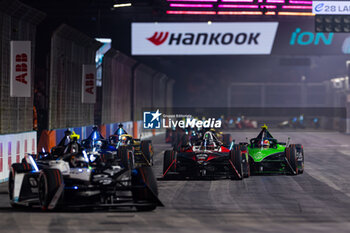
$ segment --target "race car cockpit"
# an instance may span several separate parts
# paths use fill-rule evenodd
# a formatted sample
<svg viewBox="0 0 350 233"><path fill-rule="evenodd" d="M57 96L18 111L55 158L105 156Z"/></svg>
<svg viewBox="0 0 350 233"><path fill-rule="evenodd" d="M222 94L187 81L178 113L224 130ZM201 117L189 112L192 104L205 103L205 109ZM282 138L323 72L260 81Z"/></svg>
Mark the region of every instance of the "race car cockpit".
<svg viewBox="0 0 350 233"><path fill-rule="evenodd" d="M127 145L132 144L133 137L127 133L125 129L124 129L122 124L119 124L118 128L115 132L113 136L112 134L109 138L109 140L112 145L116 145L117 147L120 145Z"/></svg>
<svg viewBox="0 0 350 233"><path fill-rule="evenodd" d="M222 142L219 141L215 134L211 131L208 131L203 134L202 140L199 140L197 145L193 145L200 150L218 150L221 148Z"/></svg>
<svg viewBox="0 0 350 233"><path fill-rule="evenodd" d="M261 127L262 129L258 136L255 138L250 139L250 143L253 148L266 148L264 149L272 148L276 148L278 143L277 141L271 134L268 130L268 127L265 125Z"/></svg>

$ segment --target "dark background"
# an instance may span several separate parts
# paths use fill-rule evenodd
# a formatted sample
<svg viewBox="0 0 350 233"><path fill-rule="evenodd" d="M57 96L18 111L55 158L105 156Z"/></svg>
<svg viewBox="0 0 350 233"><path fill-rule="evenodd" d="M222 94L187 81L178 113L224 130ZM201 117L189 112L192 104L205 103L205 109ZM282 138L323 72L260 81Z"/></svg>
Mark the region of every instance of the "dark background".
<svg viewBox="0 0 350 233"><path fill-rule="evenodd" d="M291 47L288 42L291 34L297 27L301 27L303 31L314 31L314 17L274 16L194 16L166 15L165 1L159 0L148 1L144 0L135 1L133 7L128 8L112 9L114 1L110 0L91 0L85 1L79 0L69 1L23 0L23 2L46 13L48 17L39 25L37 35L38 43L36 79L36 86L40 88L45 86L46 69L52 31L62 23L72 26L94 38L112 38L114 48L126 54L131 56L131 22L205 22L209 20L214 22L271 21L279 21L280 23L272 55L248 56L232 56L228 55L218 56L138 56L134 58L166 74L176 81L174 88L174 106L180 107L201 106L215 106L222 107L226 106L226 87L229 82L300 82L302 75L306 77L306 82L321 82L347 73L345 62L349 56L341 53L341 43L348 34L336 34L332 46L297 46Z"/></svg>

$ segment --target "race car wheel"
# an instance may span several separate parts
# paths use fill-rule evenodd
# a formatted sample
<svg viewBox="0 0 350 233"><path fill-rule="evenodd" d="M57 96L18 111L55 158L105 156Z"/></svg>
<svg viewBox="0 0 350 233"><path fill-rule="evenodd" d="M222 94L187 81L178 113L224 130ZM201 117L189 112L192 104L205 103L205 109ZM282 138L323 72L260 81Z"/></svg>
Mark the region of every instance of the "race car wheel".
<svg viewBox="0 0 350 233"><path fill-rule="evenodd" d="M175 147L176 149L176 151L180 152L189 145L190 139L189 141L189 136L186 134L185 134L181 136L180 141L179 139Z"/></svg>
<svg viewBox="0 0 350 233"><path fill-rule="evenodd" d="M119 156L121 161L121 165L128 170L134 169L132 168L134 167L133 160L133 154L132 150L128 149L128 147L126 146L122 146L118 148L118 156Z"/></svg>
<svg viewBox="0 0 350 233"><path fill-rule="evenodd" d="M296 144L291 144L290 146L286 148L285 153L287 159L290 165L293 170L292 174L295 175L299 174L298 173L297 156Z"/></svg>
<svg viewBox="0 0 350 233"><path fill-rule="evenodd" d="M243 172L242 153L240 147L236 145L234 149L230 151L230 159L234 167L233 170L233 176L230 178L234 179L237 179L242 180L244 176L243 173Z"/></svg>
<svg viewBox="0 0 350 233"><path fill-rule="evenodd" d="M137 168L137 173L132 178L132 186L134 187L138 187L132 189L132 193L133 199L136 204L144 204L142 205L136 205L136 209L139 211L150 211L154 210L157 206L158 193L158 189L156 179L154 175L153 171L151 167L139 167L141 168Z"/></svg>
<svg viewBox="0 0 350 233"><path fill-rule="evenodd" d="M300 144L295 144L297 155L297 162L298 170L298 174L302 174L304 171L304 155L303 146Z"/></svg>
<svg viewBox="0 0 350 233"><path fill-rule="evenodd" d="M174 172L175 170L175 164L173 164L173 163L175 159L175 151L173 150L168 150L164 152L163 167L163 176L166 176L166 173L169 172Z"/></svg>
<svg viewBox="0 0 350 233"><path fill-rule="evenodd" d="M231 142L231 135L229 134L223 134L222 137L223 137L223 141L224 145L229 146Z"/></svg>
<svg viewBox="0 0 350 233"><path fill-rule="evenodd" d="M63 177L59 169L43 169L40 174L39 179L38 187L39 201L40 205L43 210L47 210L56 193L63 182ZM63 199L63 193L62 193L59 200Z"/></svg>
<svg viewBox="0 0 350 233"><path fill-rule="evenodd" d="M249 158L247 150L247 146L243 144L240 144L240 149L242 153L243 172L243 176L244 178L248 178L250 175L250 169Z"/></svg>
<svg viewBox="0 0 350 233"><path fill-rule="evenodd" d="M141 141L141 150L143 154L145 157L147 164L150 164L148 165L153 166L153 150L151 141Z"/></svg>

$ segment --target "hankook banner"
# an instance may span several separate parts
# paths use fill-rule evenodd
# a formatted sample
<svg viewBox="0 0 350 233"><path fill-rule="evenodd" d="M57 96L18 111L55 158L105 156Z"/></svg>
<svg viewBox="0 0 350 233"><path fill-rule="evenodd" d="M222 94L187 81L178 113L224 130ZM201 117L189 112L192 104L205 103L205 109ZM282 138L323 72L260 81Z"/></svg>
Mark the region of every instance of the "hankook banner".
<svg viewBox="0 0 350 233"><path fill-rule="evenodd" d="M31 41L11 41L10 44L10 97L30 97L31 95Z"/></svg>
<svg viewBox="0 0 350 233"><path fill-rule="evenodd" d="M256 55L263 54L267 55L271 53L278 25L278 22L240 22L238 23L146 23L132 23L132 55L225 55Z"/></svg>

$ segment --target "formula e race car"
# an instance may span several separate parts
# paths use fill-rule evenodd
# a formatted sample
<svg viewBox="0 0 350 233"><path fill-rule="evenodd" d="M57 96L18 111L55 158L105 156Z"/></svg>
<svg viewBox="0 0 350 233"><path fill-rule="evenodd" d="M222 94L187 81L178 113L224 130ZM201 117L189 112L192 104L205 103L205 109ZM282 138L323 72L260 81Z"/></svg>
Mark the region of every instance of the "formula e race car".
<svg viewBox="0 0 350 233"><path fill-rule="evenodd" d="M247 151L243 151L241 145L234 145L233 141L229 144L225 144L219 140L214 132L209 130L210 131L205 132L202 137L195 140L189 140L188 135L184 135L180 146L176 147L172 150L165 150L163 164L163 178L179 177L182 178L195 178L204 177L211 178L222 177L234 179L242 179L249 176L248 167L248 158Z"/></svg>
<svg viewBox="0 0 350 233"><path fill-rule="evenodd" d="M303 146L300 144L289 144L289 140L287 143L279 142L270 134L266 125L264 125L261 131L257 137L250 139L250 143L241 143L241 145L247 148L249 156L249 163L250 169L253 174L280 173L288 173L293 175L302 174L304 170L304 155Z"/></svg>
<svg viewBox="0 0 350 233"><path fill-rule="evenodd" d="M163 205L158 198L157 184L151 167L141 167L135 168L133 163L134 157L132 148L125 145L119 147L116 153L112 152L98 153L91 153L82 149L81 145L77 141L78 137L74 133L69 136L70 140L63 150L61 147L62 154L42 152L36 155L26 155L22 162L12 164L9 176L9 186L8 186L10 202L13 207L24 206L38 206L45 210L51 210L62 207L73 207L104 208L132 206L141 211L149 211ZM53 152L58 152L57 147Z"/></svg>
<svg viewBox="0 0 350 233"><path fill-rule="evenodd" d="M151 140L144 140L136 139L134 138L125 131L122 124L120 124L118 129L114 134L109 137L110 144L116 147L117 148L122 145L126 145L132 148L135 158L135 162L136 166L153 166L153 154L154 154Z"/></svg>

